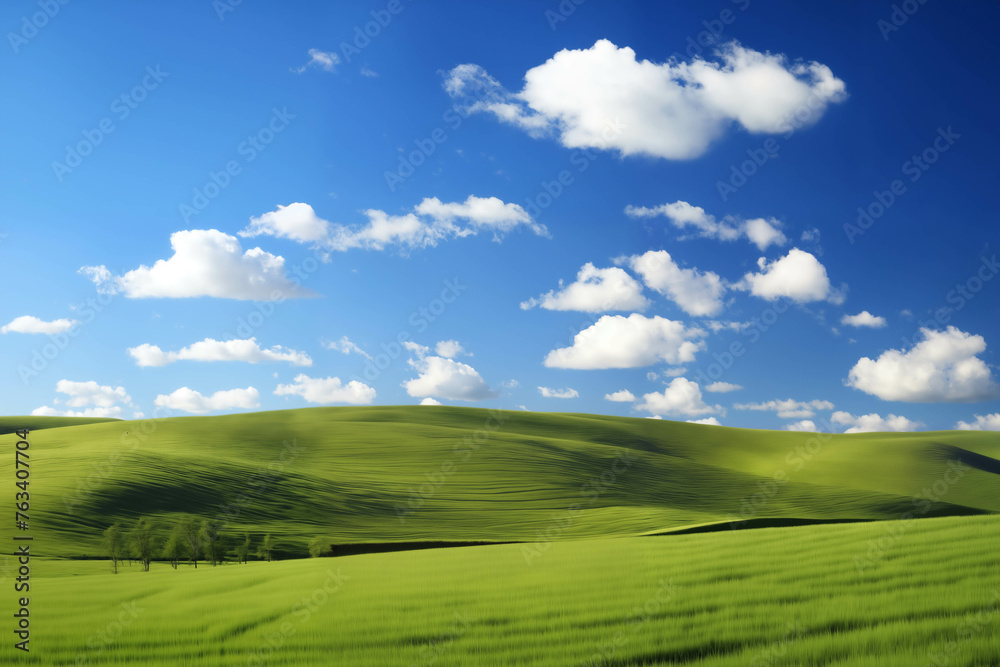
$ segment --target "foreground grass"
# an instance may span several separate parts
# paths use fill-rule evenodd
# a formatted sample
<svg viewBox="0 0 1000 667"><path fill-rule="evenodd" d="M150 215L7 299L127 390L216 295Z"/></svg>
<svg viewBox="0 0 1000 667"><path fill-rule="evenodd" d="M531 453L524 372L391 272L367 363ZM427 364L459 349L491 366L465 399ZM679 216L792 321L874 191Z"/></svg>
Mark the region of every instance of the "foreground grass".
<svg viewBox="0 0 1000 667"><path fill-rule="evenodd" d="M209 417L76 423L58 418L3 418L0 430L31 422L31 515L37 554L58 557L98 556L100 533L115 520L128 524L145 514L166 528L182 513L223 520L226 534L274 534L278 554L304 557L308 540L321 535L333 542L445 541L522 541L634 535L731 519L893 519L913 510L924 516L1000 512L1000 433L963 432L827 435L738 429L655 420L575 414L506 412L467 408L408 406L404 407L318 408ZM0 458L0 480L14 481L13 456ZM0 529L0 539L7 539L13 525ZM961 461L961 475L948 471ZM13 434L0 439L13 446Z"/></svg>
<svg viewBox="0 0 1000 667"><path fill-rule="evenodd" d="M921 667L940 653L949 667L987 667L1000 656L1000 516L984 516L736 531L678 536L555 542L549 545L504 545L200 568L157 566L148 574L134 567L117 576L107 574L108 563L48 561L35 563L32 603L32 652L24 664L157 665L348 665L352 667L522 665L844 665L878 667ZM0 653L5 658L13 652L6 644Z"/></svg>

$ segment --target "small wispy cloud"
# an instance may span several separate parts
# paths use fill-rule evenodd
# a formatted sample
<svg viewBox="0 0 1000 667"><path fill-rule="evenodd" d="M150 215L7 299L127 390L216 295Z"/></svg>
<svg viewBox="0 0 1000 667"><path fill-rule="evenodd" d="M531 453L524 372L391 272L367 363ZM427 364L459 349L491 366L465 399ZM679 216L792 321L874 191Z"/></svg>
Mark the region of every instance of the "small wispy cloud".
<svg viewBox="0 0 1000 667"><path fill-rule="evenodd" d="M303 73L310 67L316 67L328 72L334 72L340 61L339 55L333 52L325 52L318 49L310 49L308 52L310 59L302 66L297 68L293 68L292 71L299 74Z"/></svg>

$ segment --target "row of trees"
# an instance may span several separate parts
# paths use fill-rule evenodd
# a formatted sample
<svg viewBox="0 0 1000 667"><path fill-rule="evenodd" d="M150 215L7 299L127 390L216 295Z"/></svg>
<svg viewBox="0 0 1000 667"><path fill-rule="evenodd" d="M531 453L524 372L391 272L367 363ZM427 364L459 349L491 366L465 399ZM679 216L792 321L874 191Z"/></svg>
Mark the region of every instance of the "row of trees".
<svg viewBox="0 0 1000 667"><path fill-rule="evenodd" d="M148 572L151 561L158 557L168 560L175 570L182 561L189 561L197 568L199 559L209 562L214 566L225 561L227 554L231 551L239 563L246 563L252 552L265 561L272 561L273 543L270 533L265 536L254 552L251 536L245 532L240 540L233 540L221 531L218 523L206 519L198 523L194 517L186 516L173 525L165 541L161 539L161 534L154 522L146 517L141 517L127 533L118 522L104 530L103 549L112 562L113 572L117 574L119 563L128 560L138 560Z"/></svg>

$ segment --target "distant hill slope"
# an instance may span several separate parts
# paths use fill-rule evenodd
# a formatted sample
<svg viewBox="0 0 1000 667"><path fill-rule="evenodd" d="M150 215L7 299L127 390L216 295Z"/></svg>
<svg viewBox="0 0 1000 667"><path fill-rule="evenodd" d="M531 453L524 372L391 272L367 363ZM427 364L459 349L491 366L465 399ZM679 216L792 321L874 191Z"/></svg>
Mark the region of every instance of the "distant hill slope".
<svg viewBox="0 0 1000 667"><path fill-rule="evenodd" d="M0 435L11 434L20 429L27 428L32 431L50 428L56 428L79 425L110 422L120 420L108 418L62 417L32 416L16 416L14 417L0 417Z"/></svg>
<svg viewBox="0 0 1000 667"><path fill-rule="evenodd" d="M738 429L657 420L578 414L517 412L453 407L408 406L316 408L222 416L98 422L60 427L49 421L31 434L32 523L38 553L68 556L97 555L101 531L111 522L150 514L166 527L180 512L227 519L226 532L272 533L284 555L303 555L309 538L322 535L337 543L440 540L533 541L646 533L734 519L896 519L908 512L920 516L1000 512L1000 433L947 432L829 435ZM0 479L13 480L13 455L0 457ZM7 424L30 418L3 418Z"/></svg>

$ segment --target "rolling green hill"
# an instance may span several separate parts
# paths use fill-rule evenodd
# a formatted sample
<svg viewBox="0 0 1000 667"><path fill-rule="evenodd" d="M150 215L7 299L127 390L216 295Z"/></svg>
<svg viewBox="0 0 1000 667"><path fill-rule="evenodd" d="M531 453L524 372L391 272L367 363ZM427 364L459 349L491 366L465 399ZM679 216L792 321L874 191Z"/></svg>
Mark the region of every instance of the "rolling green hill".
<svg viewBox="0 0 1000 667"><path fill-rule="evenodd" d="M272 533L283 556L304 556L309 538L326 535L334 543L448 540L543 542L604 536L632 536L731 520L865 520L1000 512L1000 434L983 432L829 435L750 430L654 420L578 414L514 412L452 407L411 407L317 408L211 417L186 417L140 421L92 421L5 417L0 427L31 425L31 514L37 554L68 557L97 556L101 531L114 520L128 522L147 514L166 527L180 512L224 519L226 532ZM0 459L0 478L13 480L13 455ZM13 446L13 434L1 439Z"/></svg>
<svg viewBox="0 0 1000 667"><path fill-rule="evenodd" d="M119 420L107 418L65 417L27 416L14 417L2 416L0 420L0 435L12 434L17 430L25 428L32 430L40 430L50 428L56 428L80 425L111 422Z"/></svg>

